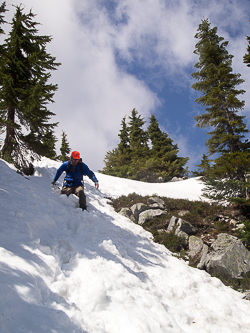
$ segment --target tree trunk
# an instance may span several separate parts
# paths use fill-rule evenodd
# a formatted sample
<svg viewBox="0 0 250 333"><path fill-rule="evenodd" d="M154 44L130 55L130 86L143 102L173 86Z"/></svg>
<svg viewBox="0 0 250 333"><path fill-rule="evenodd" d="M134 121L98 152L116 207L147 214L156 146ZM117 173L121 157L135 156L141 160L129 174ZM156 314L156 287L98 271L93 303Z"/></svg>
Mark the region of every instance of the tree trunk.
<svg viewBox="0 0 250 333"><path fill-rule="evenodd" d="M11 106L11 107L8 108L8 120L6 128L6 135L4 143L2 150L2 156L4 156L6 152L11 153L12 149L12 146L15 141L15 130L14 126L15 114L15 108Z"/></svg>

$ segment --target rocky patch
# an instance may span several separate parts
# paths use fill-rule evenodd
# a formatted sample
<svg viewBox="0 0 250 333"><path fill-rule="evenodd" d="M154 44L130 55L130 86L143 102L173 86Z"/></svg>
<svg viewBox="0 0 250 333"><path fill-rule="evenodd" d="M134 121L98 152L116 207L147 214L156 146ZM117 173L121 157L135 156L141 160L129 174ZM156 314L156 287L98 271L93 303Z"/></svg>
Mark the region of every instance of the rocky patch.
<svg viewBox="0 0 250 333"><path fill-rule="evenodd" d="M250 272L250 253L243 244L237 237L225 233L221 233L215 238L208 235L197 237L198 229L191 224L180 217L189 211L180 211L179 217L173 216L170 220L159 232L173 232L178 236L183 238L187 244L189 257L195 267L205 270L209 273L219 276L223 276L235 279L241 279ZM146 221L168 213L163 200L155 196L148 199L146 204L142 203L138 203L129 208L125 208L121 209L120 214L124 215L134 222L143 225ZM217 221L228 224L236 230L243 227L244 216L239 215L236 211L232 219L226 216L218 216Z"/></svg>

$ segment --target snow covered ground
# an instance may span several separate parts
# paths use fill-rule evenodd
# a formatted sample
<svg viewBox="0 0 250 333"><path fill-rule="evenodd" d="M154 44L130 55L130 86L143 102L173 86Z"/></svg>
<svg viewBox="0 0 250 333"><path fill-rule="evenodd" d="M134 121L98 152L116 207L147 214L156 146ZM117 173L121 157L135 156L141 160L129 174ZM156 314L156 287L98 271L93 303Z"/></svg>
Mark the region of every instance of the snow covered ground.
<svg viewBox="0 0 250 333"><path fill-rule="evenodd" d="M78 208L78 199L73 196L66 198L53 189L50 184L57 168L61 164L44 158L36 166L35 176L26 178L16 173L13 167L0 160L0 329L0 333L57 333L182 333L250 333L250 302L242 299L242 294L224 286L219 280L202 271L190 267L184 262L171 255L169 251L161 245L153 243L151 234L114 211L105 198L135 192L143 195L154 194L176 198L200 199L202 184L194 179L174 183L158 184L149 184L97 174L100 182L100 191L96 190L90 180L86 177L85 184L89 212L83 212Z"/></svg>

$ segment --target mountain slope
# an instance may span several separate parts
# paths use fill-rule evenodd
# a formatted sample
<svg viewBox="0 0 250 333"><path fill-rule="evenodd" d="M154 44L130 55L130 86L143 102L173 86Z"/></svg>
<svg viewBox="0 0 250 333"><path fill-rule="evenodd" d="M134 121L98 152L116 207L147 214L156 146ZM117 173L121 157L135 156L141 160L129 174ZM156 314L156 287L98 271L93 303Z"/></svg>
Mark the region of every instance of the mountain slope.
<svg viewBox="0 0 250 333"><path fill-rule="evenodd" d="M140 333L151 332L157 333L202 332L221 333L250 332L250 302L243 300L241 294L226 287L217 278L212 278L205 272L190 267L184 262L176 258L165 248L161 245L153 243L151 234L114 211L105 197L136 192L140 194L153 194L194 199L199 198L202 185L193 179L182 182L163 184L147 184L97 174L100 184L100 191L96 190L91 181L85 178L85 186L88 204L88 212L83 212L78 208L78 199L73 196L67 197L59 195L59 191L52 188L50 184L57 167L61 164L44 158L36 166L35 176L26 178L16 173L13 167L0 160L0 297L0 332L17 332L100 333Z"/></svg>

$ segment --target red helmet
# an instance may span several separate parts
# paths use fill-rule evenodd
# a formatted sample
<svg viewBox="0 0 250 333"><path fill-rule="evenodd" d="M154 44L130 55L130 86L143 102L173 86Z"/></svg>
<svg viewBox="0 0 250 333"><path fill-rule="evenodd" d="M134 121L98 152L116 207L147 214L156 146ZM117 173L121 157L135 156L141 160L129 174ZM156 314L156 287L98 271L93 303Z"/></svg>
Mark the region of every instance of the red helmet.
<svg viewBox="0 0 250 333"><path fill-rule="evenodd" d="M73 151L71 154L71 158L79 160L80 158L80 153L77 151Z"/></svg>

